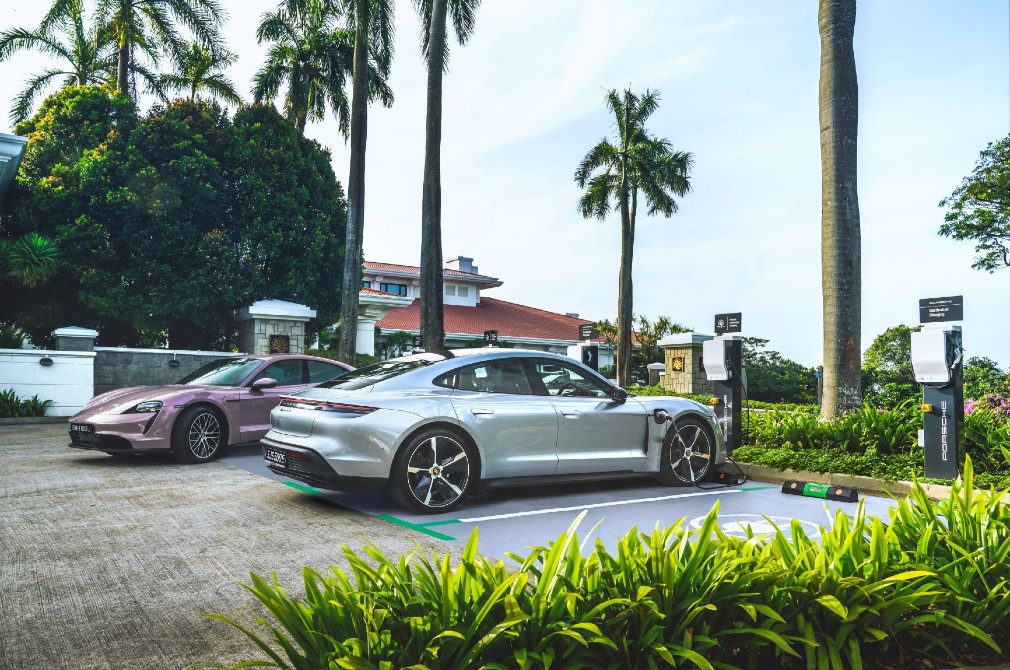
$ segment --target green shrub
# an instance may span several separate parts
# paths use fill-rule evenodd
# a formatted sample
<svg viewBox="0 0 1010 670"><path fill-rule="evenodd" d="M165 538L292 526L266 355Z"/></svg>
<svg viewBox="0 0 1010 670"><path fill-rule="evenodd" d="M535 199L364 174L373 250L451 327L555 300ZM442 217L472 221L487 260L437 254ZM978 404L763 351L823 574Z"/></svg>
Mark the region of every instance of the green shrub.
<svg viewBox="0 0 1010 670"><path fill-rule="evenodd" d="M556 541L525 556L510 555L519 569L478 556L476 529L455 567L449 557L408 555L393 561L370 546L363 557L344 547L352 575L335 568L325 575L304 569L305 600L293 599L278 582L253 575L247 588L271 614L251 628L222 615L209 616L239 628L265 655L231 667L266 665L299 670L425 668L440 670L471 668L524 669L569 668L768 668L772 667L861 668L866 661L895 666L928 659L950 663L983 646L998 654L1010 637L1010 513L998 500L999 492L974 493L970 459L947 501L932 503L918 483L912 496L891 511L889 523L866 517L861 503L851 518L839 509L830 528L821 528L818 541L808 536L798 522L766 536L733 537L721 531L717 503L698 530L685 530L680 523L643 534L632 528L610 553L599 539L590 550L575 532L585 512Z"/></svg>
<svg viewBox="0 0 1010 670"><path fill-rule="evenodd" d="M28 399L21 399L13 389L0 390L0 418L35 417L43 417L48 408L55 402L51 400L40 400L37 394Z"/></svg>
<svg viewBox="0 0 1010 670"><path fill-rule="evenodd" d="M21 417L21 400L13 389L7 389L5 390L0 390L0 418Z"/></svg>

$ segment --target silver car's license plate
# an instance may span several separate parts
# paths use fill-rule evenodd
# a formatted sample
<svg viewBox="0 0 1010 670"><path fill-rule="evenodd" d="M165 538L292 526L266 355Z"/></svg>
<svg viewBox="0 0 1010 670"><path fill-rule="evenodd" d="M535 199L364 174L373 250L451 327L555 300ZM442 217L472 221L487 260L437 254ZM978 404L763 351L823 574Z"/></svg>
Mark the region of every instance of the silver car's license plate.
<svg viewBox="0 0 1010 670"><path fill-rule="evenodd" d="M85 424L71 423L69 428L71 432L80 433L85 433L89 434L94 433L94 427L89 424Z"/></svg>
<svg viewBox="0 0 1010 670"><path fill-rule="evenodd" d="M272 463L286 468L286 453L272 449L264 448L264 455L265 459L268 463Z"/></svg>

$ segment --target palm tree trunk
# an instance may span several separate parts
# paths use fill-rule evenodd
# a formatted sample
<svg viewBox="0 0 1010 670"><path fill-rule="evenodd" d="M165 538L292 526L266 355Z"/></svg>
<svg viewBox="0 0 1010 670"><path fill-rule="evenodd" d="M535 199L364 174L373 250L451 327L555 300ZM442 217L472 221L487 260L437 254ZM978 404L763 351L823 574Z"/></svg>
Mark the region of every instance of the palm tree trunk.
<svg viewBox="0 0 1010 670"><path fill-rule="evenodd" d="M130 97L131 93L129 85L130 55L130 45L125 42L119 46L117 68L117 78L116 87L125 95Z"/></svg>
<svg viewBox="0 0 1010 670"><path fill-rule="evenodd" d="M365 189L365 159L367 135L367 104L368 53L367 49L369 17L367 13L367 3L359 3L358 8L354 51L350 138L351 148L348 188L348 220L346 228L342 291L340 340L338 354L341 361L353 364L356 352L356 339L363 243Z"/></svg>
<svg viewBox="0 0 1010 670"><path fill-rule="evenodd" d="M426 351L440 351L444 349L443 281L443 265L440 218L441 203L440 182L440 158L442 99L447 0L433 0L428 47L428 66L426 134L422 197L422 230L420 272L420 330Z"/></svg>
<svg viewBox="0 0 1010 670"><path fill-rule="evenodd" d="M629 203L629 188L626 169L622 169L620 192L621 228L621 258L620 265L617 328L618 332L618 345L616 370L618 386L627 387L630 381L631 355L632 346L633 294L632 276L634 241L634 228Z"/></svg>
<svg viewBox="0 0 1010 670"><path fill-rule="evenodd" d="M861 345L861 259L860 226L857 191L858 88L853 49L856 0L819 0L819 28L821 43L819 106L822 170L822 282L824 341L824 384L821 416L831 418L856 408L861 404L860 379Z"/></svg>

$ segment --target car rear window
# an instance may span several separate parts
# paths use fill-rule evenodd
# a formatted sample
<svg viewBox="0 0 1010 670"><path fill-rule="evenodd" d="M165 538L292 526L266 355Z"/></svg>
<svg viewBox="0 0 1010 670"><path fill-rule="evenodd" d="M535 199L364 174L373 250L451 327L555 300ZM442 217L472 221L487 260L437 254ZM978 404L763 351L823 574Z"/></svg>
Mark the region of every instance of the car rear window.
<svg viewBox="0 0 1010 670"><path fill-rule="evenodd" d="M320 384L317 388L329 388L351 390L362 388L386 380L396 377L410 371L431 365L436 361L428 359L416 358L409 359L394 359L383 361L348 372L342 376Z"/></svg>

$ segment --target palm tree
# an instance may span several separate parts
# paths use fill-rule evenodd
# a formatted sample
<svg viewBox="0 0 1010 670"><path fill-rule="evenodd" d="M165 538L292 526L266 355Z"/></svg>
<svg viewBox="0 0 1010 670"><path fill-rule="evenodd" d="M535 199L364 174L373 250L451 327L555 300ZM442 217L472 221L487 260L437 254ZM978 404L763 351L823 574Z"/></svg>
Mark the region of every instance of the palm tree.
<svg viewBox="0 0 1010 670"><path fill-rule="evenodd" d="M31 116L36 100L55 79L63 78L63 86L107 83L115 69L115 56L108 44L101 42L98 29L85 30L82 0L74 0L67 4L66 13L34 30L19 28L4 31L0 36L0 63L21 50L36 50L63 61L62 66L50 68L30 78L22 91L15 97L10 115L11 122L15 125L26 120Z"/></svg>
<svg viewBox="0 0 1010 670"><path fill-rule="evenodd" d="M436 351L444 349L443 281L443 266L441 228L440 154L442 107L442 81L448 65L448 45L446 37L446 25L450 14L457 43L464 45L474 31L475 14L481 0L413 0L422 22L421 49L427 64L427 93L425 153L422 194L422 231L420 269L420 330L426 349Z"/></svg>
<svg viewBox="0 0 1010 670"><path fill-rule="evenodd" d="M224 16L218 0L98 0L95 19L99 33L114 44L116 51L116 86L125 94L136 100L135 77L145 80L148 90L160 94L160 78L137 58L139 50L156 65L164 51L180 62L187 44L180 36L176 27L177 22L191 31L198 41L216 49L220 40L218 30ZM43 27L55 23L68 14L70 6L81 0L56 0L43 21Z"/></svg>
<svg viewBox="0 0 1010 670"><path fill-rule="evenodd" d="M371 72L377 72L376 83L384 83L389 74L392 51L394 0L346 0L349 24L354 31L353 76L350 134L351 151L348 184L348 220L346 229L340 322L342 326L338 355L343 362L353 363L356 351L356 336L363 244L365 189L365 164L368 102L378 94L385 107L392 105L392 96L387 86L385 96L380 91L370 92Z"/></svg>
<svg viewBox="0 0 1010 670"><path fill-rule="evenodd" d="M222 70L233 64L237 59L236 55L226 50L214 51L196 42L191 42L178 63L176 73L162 74L160 79L163 87L168 90L188 91L188 101L193 102L201 91L206 91L209 96L240 106L244 102L230 80L223 74Z"/></svg>
<svg viewBox="0 0 1010 670"><path fill-rule="evenodd" d="M615 201L621 217L621 260L619 284L617 330L617 380L619 385L627 386L630 379L633 311L633 295L632 274L635 228L639 191L645 198L650 216L658 213L670 218L678 209L675 196L684 196L691 188L689 173L693 160L691 153L674 150L668 140L655 138L648 133L645 123L658 106L659 94L648 90L641 97L627 90L621 95L612 89L607 95L607 106L615 117L616 143L604 138L584 158L575 173L575 180L579 187L587 189L580 199L578 206L583 217L605 219Z"/></svg>
<svg viewBox="0 0 1010 670"><path fill-rule="evenodd" d="M12 279L27 287L33 287L45 282L53 277L58 267L58 256L56 244L50 239L32 231L15 240L0 239L0 276Z"/></svg>
<svg viewBox="0 0 1010 670"><path fill-rule="evenodd" d="M257 31L258 42L272 42L266 61L254 77L253 95L256 102L272 102L280 93L282 86L287 85L284 106L285 117L302 133L308 121L323 120L328 105L337 116L341 133L347 138L349 130L349 103L345 91L346 78L351 69L353 57L353 33L345 30L335 30L333 26L334 14L327 8L314 8L310 11L293 6L281 8L263 15Z"/></svg>
<svg viewBox="0 0 1010 670"><path fill-rule="evenodd" d="M858 88L853 49L856 0L820 0L818 20L821 46L819 101L820 139L822 165L822 270L824 381L821 414L826 419L860 407L861 258L860 227L857 191Z"/></svg>

